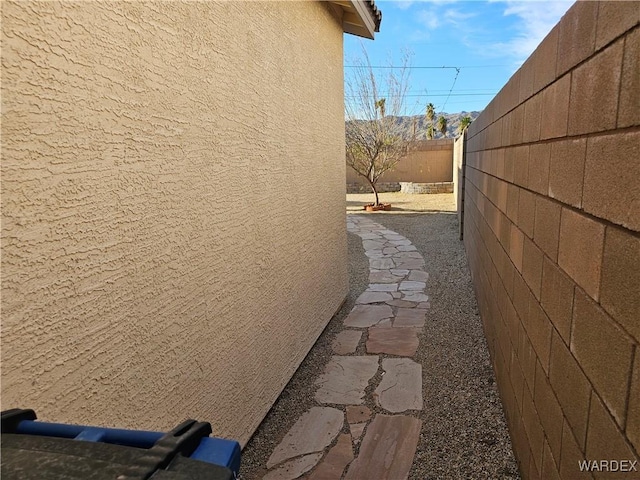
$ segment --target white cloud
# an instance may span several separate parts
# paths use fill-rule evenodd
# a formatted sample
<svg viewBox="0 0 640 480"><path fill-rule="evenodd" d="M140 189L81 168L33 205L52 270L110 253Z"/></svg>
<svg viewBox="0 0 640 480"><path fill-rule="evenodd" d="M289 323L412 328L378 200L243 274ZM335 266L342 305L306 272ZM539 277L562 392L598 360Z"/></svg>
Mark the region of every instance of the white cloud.
<svg viewBox="0 0 640 480"><path fill-rule="evenodd" d="M458 9L449 8L443 11L441 6L440 8L436 7L437 8L423 9L417 13L417 20L428 30L434 30L442 26L450 26L467 28L467 21L475 16L475 13L465 12Z"/></svg>
<svg viewBox="0 0 640 480"><path fill-rule="evenodd" d="M402 10L405 10L409 8L413 5L414 1L406 0L402 1L398 1L394 2L394 5L398 8Z"/></svg>
<svg viewBox="0 0 640 480"><path fill-rule="evenodd" d="M422 10L417 13L417 19L420 24L428 30L434 30L438 28L442 23L439 15L433 8L428 10Z"/></svg>
<svg viewBox="0 0 640 480"><path fill-rule="evenodd" d="M520 61L524 61L535 49L570 7L574 0L554 1L534 1L498 0L505 5L503 16L517 16L519 20L516 28L517 34L507 41L496 44L496 48L502 49Z"/></svg>
<svg viewBox="0 0 640 480"><path fill-rule="evenodd" d="M452 25L457 27L466 26L466 21L476 16L476 13L466 12L461 11L458 9L447 9L444 13L443 17L447 22Z"/></svg>
<svg viewBox="0 0 640 480"><path fill-rule="evenodd" d="M396 7L402 10L405 10L416 4L425 5L443 5L455 3L466 0L376 0L381 6L385 6L385 4L392 4Z"/></svg>
<svg viewBox="0 0 640 480"><path fill-rule="evenodd" d="M433 31L446 27L453 27L459 34L459 41L484 58L507 58L516 65L520 64L530 55L572 4L575 0L482 0L459 2L455 0L413 0L412 4L414 8L418 5L414 17L420 27L419 31L414 31L411 36L412 41L429 41ZM509 28L499 27L488 22L483 12L487 3L494 5L503 15L511 20Z"/></svg>

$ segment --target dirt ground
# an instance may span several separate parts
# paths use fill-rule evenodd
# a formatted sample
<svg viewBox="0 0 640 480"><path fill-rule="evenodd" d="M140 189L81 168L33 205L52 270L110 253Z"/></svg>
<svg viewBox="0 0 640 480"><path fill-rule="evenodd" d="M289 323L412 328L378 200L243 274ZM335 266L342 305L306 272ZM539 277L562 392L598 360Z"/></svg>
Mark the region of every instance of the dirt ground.
<svg viewBox="0 0 640 480"><path fill-rule="evenodd" d="M454 195L449 193L441 194L408 194L397 192L379 193L380 202L385 203L390 203L392 208L390 212L381 212L381 214L406 213L437 212L455 212ZM374 202L375 198L372 192L363 194L346 194L346 208L348 213L355 213L362 212L364 205Z"/></svg>

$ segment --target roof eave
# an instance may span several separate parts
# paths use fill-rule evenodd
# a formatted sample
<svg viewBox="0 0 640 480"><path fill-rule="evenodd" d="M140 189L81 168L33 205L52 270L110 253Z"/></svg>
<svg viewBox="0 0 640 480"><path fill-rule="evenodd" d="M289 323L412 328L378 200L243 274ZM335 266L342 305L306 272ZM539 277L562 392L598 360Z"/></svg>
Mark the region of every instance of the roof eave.
<svg viewBox="0 0 640 480"><path fill-rule="evenodd" d="M341 0L330 2L341 7L343 11L342 22L343 32L370 39L374 39L375 32L379 32L379 26L381 17L380 13L371 0Z"/></svg>

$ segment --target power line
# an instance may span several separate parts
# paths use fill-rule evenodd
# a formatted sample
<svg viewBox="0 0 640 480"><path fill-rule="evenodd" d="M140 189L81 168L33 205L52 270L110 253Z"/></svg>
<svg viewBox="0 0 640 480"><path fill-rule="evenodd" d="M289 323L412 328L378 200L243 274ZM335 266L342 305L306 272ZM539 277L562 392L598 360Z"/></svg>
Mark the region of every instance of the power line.
<svg viewBox="0 0 640 480"><path fill-rule="evenodd" d="M462 66L458 67L454 66L392 66L377 66L355 65L344 65L344 68L366 68L389 69L457 69L465 69L488 68L510 67L513 65L482 65Z"/></svg>
<svg viewBox="0 0 640 480"><path fill-rule="evenodd" d="M460 67L446 66L375 66L353 65L345 65L344 68L363 68L368 69L366 68L391 69L456 69Z"/></svg>
<svg viewBox="0 0 640 480"><path fill-rule="evenodd" d="M487 91L491 91L491 89L489 88L471 88L473 89L468 89L458 90L458 92L482 92L487 93ZM409 93L424 92L426 93L428 91L425 89L412 90L414 89L408 91ZM434 92L445 92L445 93L449 91L449 89L434 89L429 91Z"/></svg>
<svg viewBox="0 0 640 480"><path fill-rule="evenodd" d="M397 66L391 65L387 66L375 65L345 65L344 68L394 69L447 69L456 71L451 87L448 91L446 89L434 91L447 92L446 94L431 94L427 93L415 94L406 93L402 95L386 95L386 98L411 97L425 98L438 97L446 97L444 103L437 109L441 112L444 112L446 106L451 97L460 97L489 96L494 97L497 93L493 92L487 93L453 93L456 83L462 69L486 68L508 67L511 65L477 65L459 66L461 67L443 65L441 66ZM350 103L354 99L365 97L374 98L369 95L345 95L345 100ZM485 91L490 89L470 89L462 91ZM413 109L419 108L417 102ZM379 98L385 95L378 95Z"/></svg>
<svg viewBox="0 0 640 480"><path fill-rule="evenodd" d="M425 90L416 89L414 90L408 90L406 95L413 95L440 96L446 96L451 89L443 89ZM483 89L464 89L455 91L457 94L472 95L496 95L496 93L491 91L493 89L485 88ZM386 96L390 92L382 92L378 93L379 98ZM432 94L428 92L437 92Z"/></svg>
<svg viewBox="0 0 640 480"><path fill-rule="evenodd" d="M460 68L457 68L456 70L456 74L453 81L451 88L449 91L449 93L441 109L441 111L444 111L445 105L446 107L447 102L451 96L453 89L456 83L458 77L460 73Z"/></svg>
<svg viewBox="0 0 640 480"><path fill-rule="evenodd" d="M450 94L417 94L395 95L378 95L379 98L387 98L410 97L456 97L479 96L494 96L498 93L475 93L471 94L455 93ZM345 98L357 98L366 97L364 95L345 95ZM370 98L375 98L371 95L365 95ZM445 103L446 106L446 100Z"/></svg>

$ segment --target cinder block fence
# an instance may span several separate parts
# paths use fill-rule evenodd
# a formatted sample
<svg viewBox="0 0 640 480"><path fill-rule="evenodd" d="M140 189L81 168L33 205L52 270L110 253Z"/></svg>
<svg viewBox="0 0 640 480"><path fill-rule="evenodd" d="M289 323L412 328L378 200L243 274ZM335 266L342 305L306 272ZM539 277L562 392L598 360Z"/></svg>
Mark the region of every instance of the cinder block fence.
<svg viewBox="0 0 640 480"><path fill-rule="evenodd" d="M487 338L522 477L550 479L609 478L640 478L640 440L640 121L640 8L638 2L584 2L577 2L467 131L464 159L457 158L463 178L457 178L463 217L463 236ZM455 148L458 158L464 149Z"/></svg>
<svg viewBox="0 0 640 480"><path fill-rule="evenodd" d="M414 141L411 145L408 153L400 159L395 167L382 175L377 187L379 192L391 192L402 191L401 182L425 183L433 184L452 181L452 161L453 139L439 139L435 140ZM365 193L372 192L368 182L351 168L347 167L346 177L347 187L347 193ZM420 192L416 189L415 193L437 193L434 191ZM437 190L434 185L430 190Z"/></svg>

